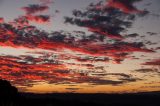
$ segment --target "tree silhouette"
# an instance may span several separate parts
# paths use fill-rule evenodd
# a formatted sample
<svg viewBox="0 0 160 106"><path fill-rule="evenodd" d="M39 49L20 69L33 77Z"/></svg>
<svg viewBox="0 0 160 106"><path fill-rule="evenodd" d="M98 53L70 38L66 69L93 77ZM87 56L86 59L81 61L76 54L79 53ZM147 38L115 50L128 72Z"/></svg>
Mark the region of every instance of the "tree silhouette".
<svg viewBox="0 0 160 106"><path fill-rule="evenodd" d="M10 99L11 99L15 98L18 94L18 92L17 88L11 85L9 81L4 80L0 79L0 98L3 99L7 99L5 98Z"/></svg>

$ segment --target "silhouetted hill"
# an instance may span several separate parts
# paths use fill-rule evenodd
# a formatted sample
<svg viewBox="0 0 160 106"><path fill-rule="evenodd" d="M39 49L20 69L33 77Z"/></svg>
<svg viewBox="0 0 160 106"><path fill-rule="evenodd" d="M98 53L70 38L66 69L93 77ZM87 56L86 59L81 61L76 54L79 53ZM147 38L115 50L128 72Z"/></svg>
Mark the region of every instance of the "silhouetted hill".
<svg viewBox="0 0 160 106"><path fill-rule="evenodd" d="M76 106L87 105L105 106L160 106L160 101L159 103L160 97L160 92L144 92L142 93L137 93L119 94L77 94L73 93L59 94L60 93L54 94L40 94L24 93L20 94L22 95L28 99L41 100L41 102L45 102L45 100L48 100L48 103L55 103L52 101L56 101L57 104L61 104L63 106L64 106L67 104L71 106L75 105ZM58 106L60 105L56 105Z"/></svg>
<svg viewBox="0 0 160 106"><path fill-rule="evenodd" d="M13 105L13 103L17 104L14 102L17 102L18 98L18 92L17 88L11 85L9 81L4 80L0 79L0 106L8 106L6 105L11 106L7 104L10 103L8 104L12 103Z"/></svg>
<svg viewBox="0 0 160 106"><path fill-rule="evenodd" d="M18 92L17 88L11 85L10 82L9 82L5 80L0 80L0 98L14 98L18 93Z"/></svg>
<svg viewBox="0 0 160 106"><path fill-rule="evenodd" d="M17 93L17 89L11 85L8 81L0 80L0 106L87 106L85 105L91 106L89 105L96 106L160 106L160 101L159 103L160 97L160 92L149 92L137 93L119 94L95 94L85 94L67 93L60 93L46 94L42 94L24 93Z"/></svg>

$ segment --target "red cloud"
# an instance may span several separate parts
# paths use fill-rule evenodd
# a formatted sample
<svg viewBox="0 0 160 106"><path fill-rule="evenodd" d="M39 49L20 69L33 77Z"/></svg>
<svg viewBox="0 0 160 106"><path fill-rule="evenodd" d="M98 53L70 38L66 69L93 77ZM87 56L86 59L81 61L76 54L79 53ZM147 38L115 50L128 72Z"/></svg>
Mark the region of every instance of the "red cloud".
<svg viewBox="0 0 160 106"><path fill-rule="evenodd" d="M112 44L99 44L92 42L87 41L89 40L78 40L72 39L72 42L68 42L70 38L65 38L64 36L63 40L56 40L58 39L62 39L58 37L62 37L61 33L58 33L59 36L48 37L49 34L43 31L41 31L37 29L32 27L30 28L29 26L23 29L26 32L22 32L24 36L19 35L18 32L18 31L22 31L19 29L16 30L14 27L10 26L10 28L8 28L9 24L3 27L0 27L1 32L0 33L0 45L3 46L20 47L34 48L38 48L50 50L55 50L53 51L60 50L68 49L74 51L75 51L89 55L94 56L107 56L113 58L113 60L120 61L125 60L123 59L127 58L127 55L134 52L152 52L154 51L144 48L143 44L139 43L134 43L120 42L116 42ZM37 33L32 34L34 33L31 33L36 31Z"/></svg>
<svg viewBox="0 0 160 106"><path fill-rule="evenodd" d="M0 24L4 22L4 19L0 17Z"/></svg>
<svg viewBox="0 0 160 106"><path fill-rule="evenodd" d="M40 60L32 57L18 57L4 56L0 56L0 78L12 81L13 84L24 86L32 86L32 83L36 81L46 81L49 83L65 84L65 82L83 83L98 84L111 84L115 85L129 82L131 81L132 83L131 77L128 77L128 79L123 79L120 81L108 80L104 80L98 77L94 76L89 76L86 74L85 73L71 72L67 69L66 69L64 65L57 64L51 63L42 63L43 62L43 58L42 61L40 58ZM93 66L87 65L88 67L92 67ZM28 59L28 61L23 61L26 59ZM28 63L29 61L34 63L30 63ZM39 62L41 62L41 63L37 63ZM126 78L125 75L124 78ZM36 61L34 60L36 59ZM35 63L33 62L37 62ZM26 82L27 80L27 84Z"/></svg>
<svg viewBox="0 0 160 106"><path fill-rule="evenodd" d="M142 1L140 0L109 0L107 4L108 6L116 8L121 10L126 13L132 13L143 12L139 10L133 5L133 4L138 1Z"/></svg>
<svg viewBox="0 0 160 106"><path fill-rule="evenodd" d="M28 64L26 60L26 62L18 62L18 60L23 60L23 57L17 58L19 57L13 57L7 56L9 57L5 56L0 56L1 61L0 62L0 70L12 70L14 72L21 72L22 70L27 71L31 71L29 72L36 71L45 71L43 72L48 71L59 70L63 70L68 69L63 65L60 64L42 63L40 65L40 62L43 62L43 59L38 59L34 58L31 60L29 61L33 64ZM39 64L35 64L35 63L39 63Z"/></svg>
<svg viewBox="0 0 160 106"><path fill-rule="evenodd" d="M91 36L87 37L84 32L84 38L80 39L73 36L68 36L64 34L59 32L51 33L46 32L38 29L34 26L29 25L29 21L39 23L45 23L50 21L50 16L46 15L35 15L35 13L44 11L48 9L50 7L43 5L30 5L27 7L23 7L27 14L24 16L22 16L17 19L15 19L13 23L6 23L2 26L0 26L0 46L9 46L17 48L18 47L35 48L39 48L49 50L58 51L62 50L67 49L81 53L86 55L95 56L103 56L111 58L111 59L117 63L119 63L129 56L129 54L135 52L154 52L144 47L145 46L141 43L133 43L125 42L122 40L126 38L124 38L120 34L121 32L125 30L126 27L130 26L130 22L132 19L127 21L125 21L118 17L122 17L123 15L121 11L117 11L116 12L114 8L109 8L111 12L107 11L105 11L97 10L103 14L102 16L96 13L98 12L92 9L96 7L94 6L88 9L87 15L85 16L90 18L88 20L84 19L83 19L84 13L80 11L75 10L73 14L79 14L82 19L82 20L77 18L76 19L70 18L69 17L67 21L72 22L79 25L80 26L88 28L91 32L94 32L98 34ZM113 39L113 43L107 43L103 41L108 39L106 37L107 36ZM91 17L88 13L92 12L97 14L96 15ZM100 35L106 35L100 41ZM77 59L78 61L82 61L82 59ZM133 2L129 2L127 3L133 4ZM125 16L127 20L129 16ZM111 15L105 15L106 13ZM38 68L36 69L40 68L42 67L36 67ZM116 16L113 14L117 14ZM127 14L125 15L129 15L131 14ZM125 26L125 28L123 27L121 26ZM45 64L41 65L42 66Z"/></svg>
<svg viewBox="0 0 160 106"><path fill-rule="evenodd" d="M30 15L28 15L26 16L27 20L41 24L46 23L48 23L50 20L50 16L46 15L38 15L34 16Z"/></svg>
<svg viewBox="0 0 160 106"><path fill-rule="evenodd" d="M42 75L48 74L47 75L47 76L53 74L49 72L53 72L54 74L55 75L61 77L59 76L64 76L63 73L62 73L56 70L67 70L67 69L64 65L60 64L48 63L39 63L44 61L42 60L44 59L39 59L33 58L25 62L24 61L25 60L24 57L16 57L4 56L0 56L0 69L1 71L0 78L5 79L12 80L16 80L20 79L17 77L19 77L24 80L44 80L45 78L46 77ZM17 62L21 60L22 60L23 60L23 62ZM29 61L32 63L27 63ZM25 58L27 58L26 56Z"/></svg>
<svg viewBox="0 0 160 106"><path fill-rule="evenodd" d="M27 20L25 16L20 16L22 17L19 17L15 19L14 20L11 24L12 26L21 30L25 27L28 27L29 25L29 21Z"/></svg>

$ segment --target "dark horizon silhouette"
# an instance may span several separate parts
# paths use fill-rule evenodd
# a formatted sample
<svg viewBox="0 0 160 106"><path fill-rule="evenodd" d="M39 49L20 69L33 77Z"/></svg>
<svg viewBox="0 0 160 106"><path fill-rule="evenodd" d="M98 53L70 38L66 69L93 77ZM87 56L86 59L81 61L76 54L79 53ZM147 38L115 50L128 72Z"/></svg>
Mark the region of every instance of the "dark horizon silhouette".
<svg viewBox="0 0 160 106"><path fill-rule="evenodd" d="M3 98L1 97L6 98L10 98L10 99L15 97L18 93L18 89L15 87L11 85L9 81L0 79L0 97Z"/></svg>
<svg viewBox="0 0 160 106"><path fill-rule="evenodd" d="M100 93L90 94L86 94L68 93L56 93L44 94L26 93L18 92L17 88L11 85L9 81L4 80L0 80L0 106L67 106L65 105L74 106L90 105L97 106L159 106L160 104L159 100L160 96L160 92L151 92L135 93L113 94L104 94Z"/></svg>

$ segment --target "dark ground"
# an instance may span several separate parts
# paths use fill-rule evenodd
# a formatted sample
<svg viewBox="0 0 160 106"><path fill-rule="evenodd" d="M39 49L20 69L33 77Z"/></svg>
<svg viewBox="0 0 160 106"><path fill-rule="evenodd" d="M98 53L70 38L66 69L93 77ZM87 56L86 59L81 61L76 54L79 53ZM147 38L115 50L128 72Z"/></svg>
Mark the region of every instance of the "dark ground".
<svg viewBox="0 0 160 106"><path fill-rule="evenodd" d="M146 93L128 94L68 94L35 94L23 93L19 93L18 96L10 99L7 99L1 98L0 106L81 106L85 105L91 106L89 105L100 106L160 106L160 93L158 92L154 92L150 93Z"/></svg>
<svg viewBox="0 0 160 106"><path fill-rule="evenodd" d="M70 93L60 94L56 93L50 94L41 94L23 93L18 93L16 89L7 82L3 80L0 80L0 106L87 106L85 105L92 106L160 106L160 92L139 93L125 94L80 94Z"/></svg>

